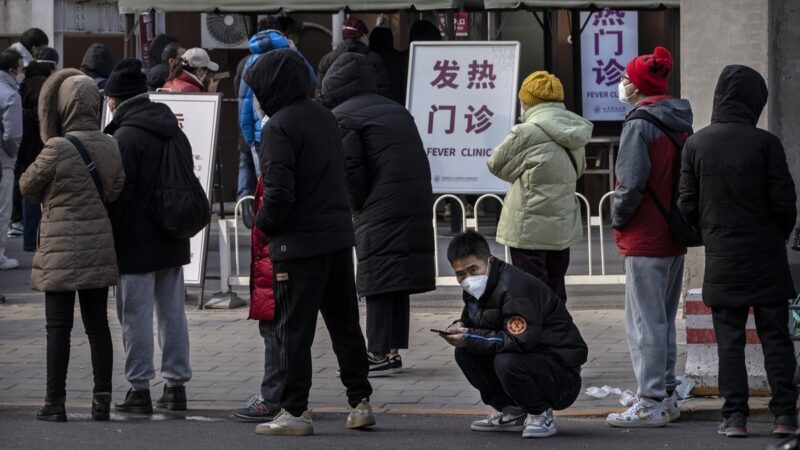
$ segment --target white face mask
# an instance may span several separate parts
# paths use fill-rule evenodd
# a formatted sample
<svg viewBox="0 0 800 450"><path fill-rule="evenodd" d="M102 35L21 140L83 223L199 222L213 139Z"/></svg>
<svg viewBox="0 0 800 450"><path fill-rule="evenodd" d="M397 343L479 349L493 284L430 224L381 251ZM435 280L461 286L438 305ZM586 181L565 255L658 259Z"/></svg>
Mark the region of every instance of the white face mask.
<svg viewBox="0 0 800 450"><path fill-rule="evenodd" d="M25 78L25 74L23 73L17 73L14 78L15 78L16 83L19 85L21 85Z"/></svg>
<svg viewBox="0 0 800 450"><path fill-rule="evenodd" d="M478 275L476 276L468 277L461 282L462 288L469 294L478 299L484 294L487 286L488 280L488 275Z"/></svg>
<svg viewBox="0 0 800 450"><path fill-rule="evenodd" d="M621 82L618 85L618 97L619 101L623 103L630 104L630 98L626 93L626 88L623 81L619 81Z"/></svg>
<svg viewBox="0 0 800 450"><path fill-rule="evenodd" d="M481 275L477 275L465 278L460 284L465 291L476 299L480 299L485 292L487 287L489 276L488 269L487 274ZM489 262L489 266L487 267L491 267Z"/></svg>

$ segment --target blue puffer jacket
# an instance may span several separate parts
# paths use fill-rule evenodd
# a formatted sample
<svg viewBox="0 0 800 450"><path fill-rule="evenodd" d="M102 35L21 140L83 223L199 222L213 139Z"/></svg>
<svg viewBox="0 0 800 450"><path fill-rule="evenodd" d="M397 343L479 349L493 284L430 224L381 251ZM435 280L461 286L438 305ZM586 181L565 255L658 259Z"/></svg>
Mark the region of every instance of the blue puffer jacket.
<svg viewBox="0 0 800 450"><path fill-rule="evenodd" d="M261 141L261 129L262 121L253 103L253 92L242 76L238 91L239 115L239 123L243 139L248 146ZM243 70L243 74L251 67L260 56L272 50L289 47L289 42L281 32L272 29L259 32L250 39L248 46L252 54L248 59ZM303 58L311 76L311 84L308 91L313 90L316 86L316 75L312 66Z"/></svg>

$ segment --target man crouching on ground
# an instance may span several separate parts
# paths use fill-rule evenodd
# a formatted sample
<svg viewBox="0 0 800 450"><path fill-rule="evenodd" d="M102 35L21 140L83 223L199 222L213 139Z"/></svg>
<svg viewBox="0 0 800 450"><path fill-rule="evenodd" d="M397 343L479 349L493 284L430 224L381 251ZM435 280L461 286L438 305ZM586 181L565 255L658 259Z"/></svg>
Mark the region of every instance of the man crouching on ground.
<svg viewBox="0 0 800 450"><path fill-rule="evenodd" d="M522 431L523 438L539 438L553 436L556 432L552 411L566 409L575 401L581 390L580 366L587 361L588 348L564 304L544 283L517 268L491 256L488 244L483 236L472 230L454 237L449 246L447 255L458 281L464 289L464 307L461 319L449 326L442 337L455 348L455 359L468 380L480 392L483 402L498 410L487 418L473 422L471 428L476 431Z"/></svg>

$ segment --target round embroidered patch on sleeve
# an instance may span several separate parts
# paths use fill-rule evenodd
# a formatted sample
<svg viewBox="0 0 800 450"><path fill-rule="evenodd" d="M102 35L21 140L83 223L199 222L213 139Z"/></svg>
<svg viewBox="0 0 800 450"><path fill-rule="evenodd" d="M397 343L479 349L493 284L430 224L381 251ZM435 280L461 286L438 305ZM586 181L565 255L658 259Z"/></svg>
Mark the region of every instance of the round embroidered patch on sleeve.
<svg viewBox="0 0 800 450"><path fill-rule="evenodd" d="M506 323L506 329L509 334L515 335L519 335L523 333L527 330L527 321L521 316L518 315L510 317Z"/></svg>

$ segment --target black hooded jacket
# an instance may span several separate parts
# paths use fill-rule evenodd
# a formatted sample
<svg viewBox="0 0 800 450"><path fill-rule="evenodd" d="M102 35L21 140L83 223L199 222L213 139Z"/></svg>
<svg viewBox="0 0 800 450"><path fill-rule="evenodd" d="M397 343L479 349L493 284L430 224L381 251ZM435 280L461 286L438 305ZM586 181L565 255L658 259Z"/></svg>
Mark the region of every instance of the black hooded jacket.
<svg viewBox="0 0 800 450"><path fill-rule="evenodd" d="M118 143L126 176L124 188L118 200L110 206L109 211L113 227L115 244L120 274L148 273L168 268L182 266L190 262L189 239L176 239L165 233L154 217L149 207L159 173L161 155L167 140L176 140L176 147L191 154L191 146L172 111L164 104L151 102L146 94L131 98L119 105L111 122L103 132L114 136Z"/></svg>
<svg viewBox="0 0 800 450"><path fill-rule="evenodd" d="M495 258L490 263L487 286L483 295L477 300L465 292L464 297L465 306L460 320L469 331L466 336L466 350L471 353L485 354L508 353L536 353L551 357L564 366L578 370L587 361L588 348L564 303L541 281L515 267Z"/></svg>
<svg viewBox="0 0 800 450"><path fill-rule="evenodd" d="M39 127L38 102L43 84L53 71L53 63L33 61L26 67L25 78L20 88L23 112L23 137L21 141L16 164L16 173L20 175L26 171L40 153L44 145L41 139Z"/></svg>
<svg viewBox="0 0 800 450"><path fill-rule="evenodd" d="M376 94L374 72L368 58L358 53L346 53L338 58L329 71L323 83L323 101L326 106L333 108L343 140L350 203L353 213L358 261L357 286L360 296L369 296L390 292L420 293L435 289L434 247L432 221L432 191L429 164L414 119L404 107L393 101Z"/></svg>
<svg viewBox="0 0 800 450"><path fill-rule="evenodd" d="M308 68L299 53L291 49L278 49L265 54L244 74L244 79L252 89L262 108L270 118L262 130L261 159L264 188L264 201L258 212L256 224L269 238L270 256L274 261L294 260L325 254L352 247L354 243L353 230L347 195L342 146L336 121L331 112L318 103L306 98L309 81Z"/></svg>
<svg viewBox="0 0 800 450"><path fill-rule="evenodd" d="M755 126L767 100L767 86L760 74L747 66L731 65L722 70L715 92L711 124L688 139L684 148L681 176L679 207L691 222L699 225L705 246L706 264L703 291L704 302L710 306L738 307L752 305L778 304L794 297L795 293L789 270L785 243L792 231L796 216L794 183L788 169L784 151L779 138Z"/></svg>
<svg viewBox="0 0 800 450"><path fill-rule="evenodd" d="M88 48L81 63L80 70L88 76L94 79L97 84L99 89L104 89L106 81L114 67L115 61L111 49L103 43L95 43Z"/></svg>
<svg viewBox="0 0 800 450"><path fill-rule="evenodd" d="M340 56L346 53L356 53L361 54L368 58L373 68L377 90L378 94L388 97L390 96L391 86L391 80L383 61L382 57L360 41L351 39L347 39L335 49L323 56L319 64L318 69L316 94L318 98L322 96L321 87L329 69Z"/></svg>

